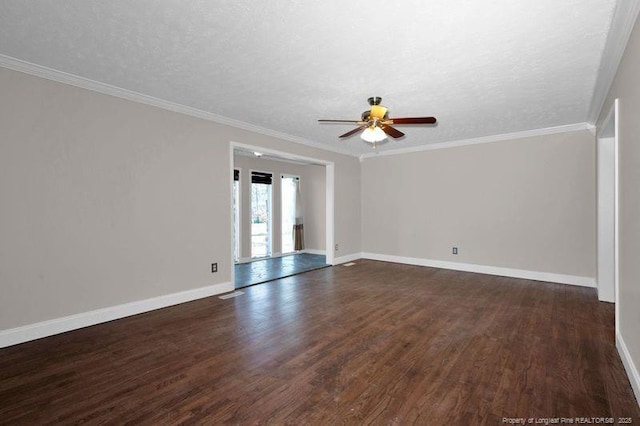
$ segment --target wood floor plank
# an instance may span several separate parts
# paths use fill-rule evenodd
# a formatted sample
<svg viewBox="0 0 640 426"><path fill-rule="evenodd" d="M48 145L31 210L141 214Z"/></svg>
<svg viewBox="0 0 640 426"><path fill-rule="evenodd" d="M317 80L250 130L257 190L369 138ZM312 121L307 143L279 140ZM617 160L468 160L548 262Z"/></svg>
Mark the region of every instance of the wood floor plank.
<svg viewBox="0 0 640 426"><path fill-rule="evenodd" d="M351 267L333 267L247 288L244 295L225 300L212 297L18 345L0 350L0 424L330 424L431 424L501 425L504 418L605 417L632 417L634 425L640 423L640 412L615 347L614 305L599 302L593 289L390 263L361 260Z"/></svg>

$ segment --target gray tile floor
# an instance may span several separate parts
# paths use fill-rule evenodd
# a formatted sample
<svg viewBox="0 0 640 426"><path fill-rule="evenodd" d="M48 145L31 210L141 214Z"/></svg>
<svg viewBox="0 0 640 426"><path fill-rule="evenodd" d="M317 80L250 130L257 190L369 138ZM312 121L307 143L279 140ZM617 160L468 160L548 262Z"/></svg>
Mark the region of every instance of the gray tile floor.
<svg viewBox="0 0 640 426"><path fill-rule="evenodd" d="M325 256L305 253L299 253L275 258L263 259L235 265L235 287L236 289L277 279L316 269L327 267Z"/></svg>

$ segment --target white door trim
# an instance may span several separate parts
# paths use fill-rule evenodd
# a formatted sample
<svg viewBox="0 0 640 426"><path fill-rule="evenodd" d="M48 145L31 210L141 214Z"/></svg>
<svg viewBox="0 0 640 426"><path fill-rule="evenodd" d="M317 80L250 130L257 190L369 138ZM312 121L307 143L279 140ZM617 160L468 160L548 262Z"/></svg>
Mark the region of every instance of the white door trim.
<svg viewBox="0 0 640 426"><path fill-rule="evenodd" d="M619 102L617 98L598 131L596 140L599 157L602 153L609 158L598 158L598 185L599 189L598 196L598 214L607 214L607 210L613 209L612 215L613 226L602 229L603 223L602 218L598 218L598 268L605 266L607 262L602 260L606 250L601 240L612 241L613 257L612 267L613 271L613 288L606 288L607 282L598 282L598 293L600 300L616 303L616 330L618 326L618 292L619 270L619 165L618 118ZM613 199L613 206L602 206L600 199L607 199L606 189L601 194L602 186L607 186L613 183L612 194L608 194L609 203ZM612 170L604 170L606 175L602 174L600 169L602 164L608 161L613 163ZM598 271L598 278L603 277L602 271Z"/></svg>

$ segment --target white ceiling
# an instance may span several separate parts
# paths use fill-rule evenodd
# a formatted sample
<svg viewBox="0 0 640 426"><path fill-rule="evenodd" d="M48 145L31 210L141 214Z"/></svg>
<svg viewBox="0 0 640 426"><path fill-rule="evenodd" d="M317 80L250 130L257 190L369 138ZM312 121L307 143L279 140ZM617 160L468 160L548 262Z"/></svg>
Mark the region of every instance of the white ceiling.
<svg viewBox="0 0 640 426"><path fill-rule="evenodd" d="M347 125L317 124L317 118L358 119L369 96L381 96L392 116L437 116L438 126L397 126L407 137L378 146L380 151L586 122L616 0L510 0L474 1L451 0L357 1L332 0L308 2L281 1L75 0L42 1L28 0L1 0L0 5L0 54L289 135L295 139L358 155L372 151L357 135L345 141L336 137L352 128Z"/></svg>

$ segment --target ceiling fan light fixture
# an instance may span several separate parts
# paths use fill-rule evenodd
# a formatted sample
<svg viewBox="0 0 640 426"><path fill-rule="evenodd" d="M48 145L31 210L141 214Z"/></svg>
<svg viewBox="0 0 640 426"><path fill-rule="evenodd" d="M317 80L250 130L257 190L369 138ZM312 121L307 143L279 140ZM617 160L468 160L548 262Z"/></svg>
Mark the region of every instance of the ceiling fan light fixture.
<svg viewBox="0 0 640 426"><path fill-rule="evenodd" d="M387 138L386 134L380 127L376 126L369 126L363 131L360 138L369 143L376 144L374 143L380 142Z"/></svg>
<svg viewBox="0 0 640 426"><path fill-rule="evenodd" d="M405 136L405 134L394 127L394 125L421 124L435 124L437 121L435 117L397 117L393 118L388 116L388 109L380 104L382 99L379 97L372 97L367 100L371 107L370 110L363 112L360 120L327 120L325 119L317 120L321 123L336 123L357 125L357 127L339 136L338 139L344 139L352 136L363 130L360 135L361 139L370 144L376 149L376 144L387 139L387 136L397 139Z"/></svg>

